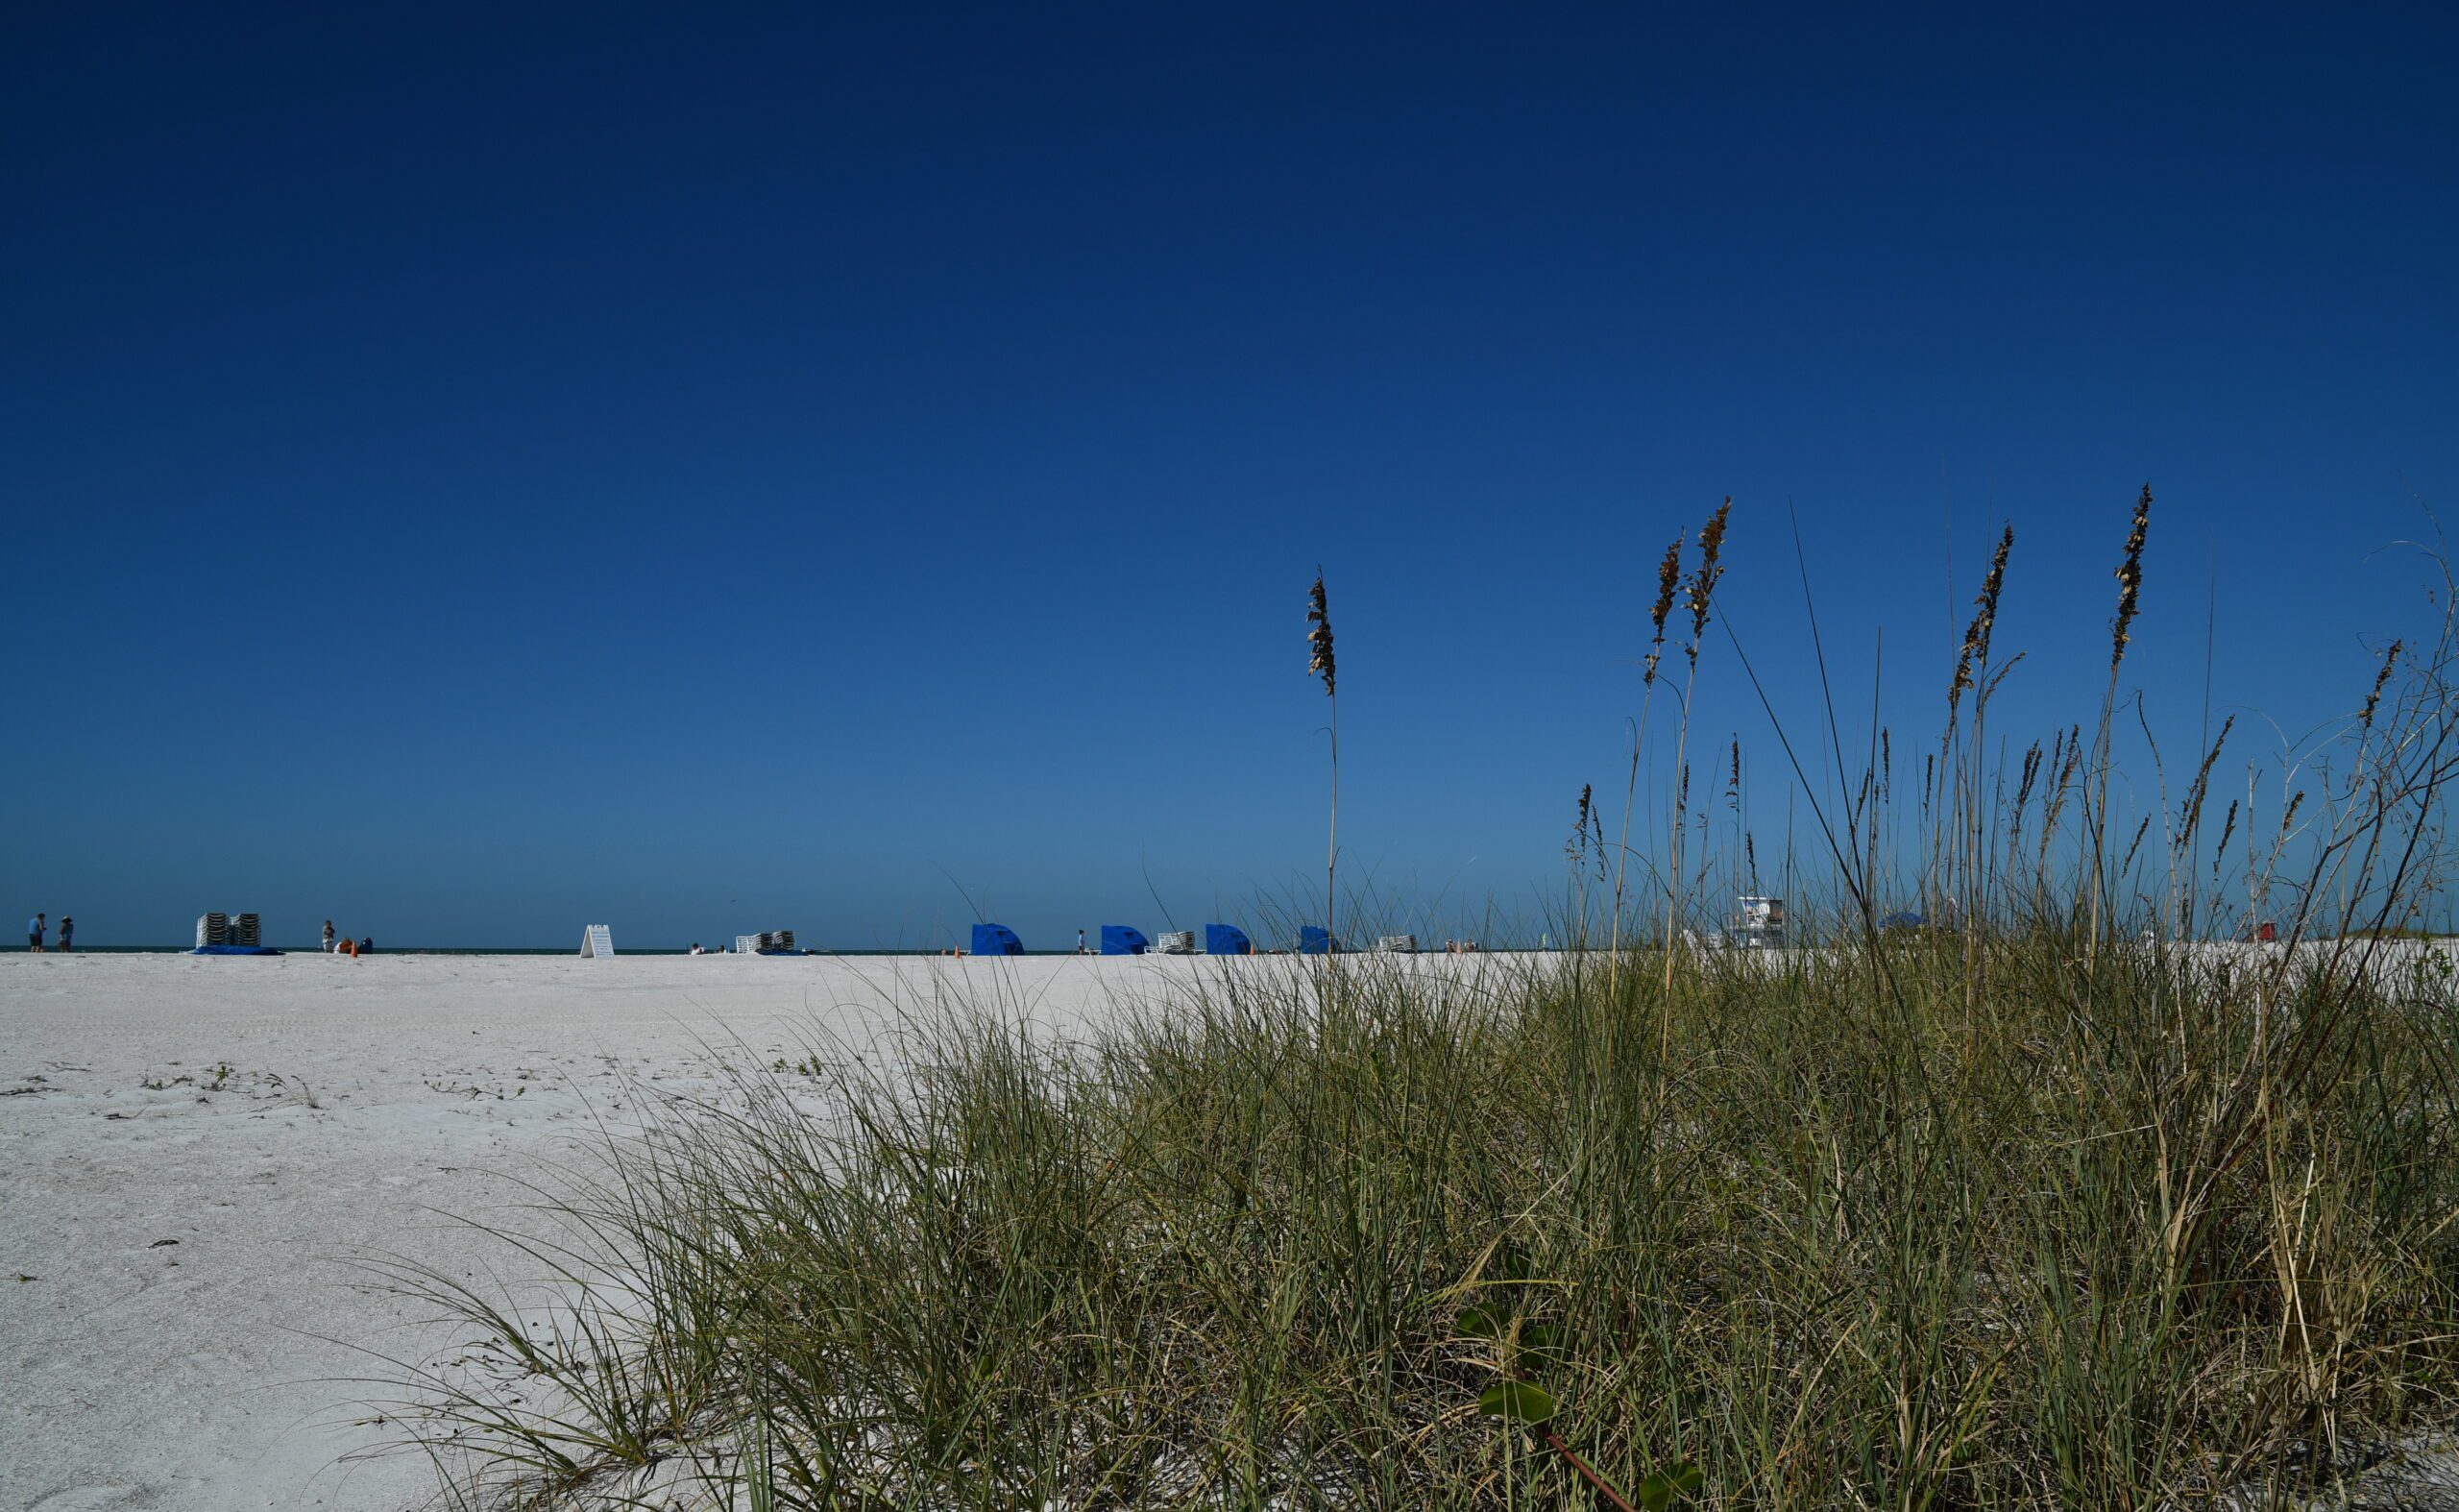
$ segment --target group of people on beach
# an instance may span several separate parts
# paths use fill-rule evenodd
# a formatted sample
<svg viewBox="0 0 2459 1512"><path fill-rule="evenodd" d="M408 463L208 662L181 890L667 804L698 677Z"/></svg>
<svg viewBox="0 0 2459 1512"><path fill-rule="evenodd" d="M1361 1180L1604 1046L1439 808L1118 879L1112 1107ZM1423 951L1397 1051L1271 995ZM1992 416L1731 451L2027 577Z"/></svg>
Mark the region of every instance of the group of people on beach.
<svg viewBox="0 0 2459 1512"><path fill-rule="evenodd" d="M48 931L46 915L39 912L29 920L29 949L35 953L43 953L46 949L45 941ZM63 953L73 952L74 922L72 917L63 915L58 926L58 949Z"/></svg>
<svg viewBox="0 0 2459 1512"><path fill-rule="evenodd" d="M372 936L353 942L346 937L337 938L334 923L329 919L324 922L322 936L322 950L326 953L337 953L354 958L373 952Z"/></svg>

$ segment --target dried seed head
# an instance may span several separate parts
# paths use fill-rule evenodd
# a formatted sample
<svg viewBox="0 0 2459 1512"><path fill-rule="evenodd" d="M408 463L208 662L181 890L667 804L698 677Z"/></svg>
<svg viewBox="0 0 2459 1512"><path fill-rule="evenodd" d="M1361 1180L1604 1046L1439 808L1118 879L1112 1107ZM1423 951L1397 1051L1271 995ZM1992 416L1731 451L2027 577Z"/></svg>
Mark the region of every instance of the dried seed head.
<svg viewBox="0 0 2459 1512"><path fill-rule="evenodd" d="M1334 695L1336 678L1333 637L1328 622L1327 599L1321 569L1311 588L1306 618L1310 626L1307 636L1310 650L1309 672L1320 676L1328 696Z"/></svg>
<svg viewBox="0 0 2459 1512"><path fill-rule="evenodd" d="M2395 639L2386 653L2381 667L2366 699L2360 719L2360 734L2370 730L2380 698L2403 647L2403 642Z"/></svg>
<svg viewBox="0 0 2459 1512"><path fill-rule="evenodd" d="M1652 684L1657 674L1666 627L1680 582L1683 532L1679 531L1660 563L1658 594L1651 608L1652 641L1645 661L1643 687Z"/></svg>
<svg viewBox="0 0 2459 1512"><path fill-rule="evenodd" d="M2220 866L2236 823L2239 810L2239 801L2232 798L2228 809L2222 833L2214 854L2213 866L2216 874Z"/></svg>
<svg viewBox="0 0 2459 1512"><path fill-rule="evenodd" d="M1692 616L1692 640L1684 646L1691 665L1695 670L1699 645L1709 619L1714 590L1722 573L1719 557L1732 500L1728 495L1700 533L1701 561L1686 588L1686 600Z"/></svg>
<svg viewBox="0 0 2459 1512"><path fill-rule="evenodd" d="M1584 784L1577 802L1574 829L1566 846L1567 860L1576 866L1586 854L1589 842L1589 834L1593 812L1593 785Z"/></svg>
<svg viewBox="0 0 2459 1512"><path fill-rule="evenodd" d="M2115 574L2122 585L2113 630L2111 668L2113 671L2122 661L2130 639L2130 624L2137 612L2139 591L2142 575L2141 564L2153 494L2146 482L2135 505L2124 558Z"/></svg>
<svg viewBox="0 0 2459 1512"><path fill-rule="evenodd" d="M1981 592L1975 599L1976 610L1963 641L1950 693L1951 718L1964 690L1974 685L1976 669L1985 670L1989 660L1989 647L2012 538L2011 524L2004 529Z"/></svg>
<svg viewBox="0 0 2459 1512"><path fill-rule="evenodd" d="M2123 876L2130 870L2135 857L2147 834L2152 816L2147 814L2143 818L2118 867L2118 875Z"/></svg>
<svg viewBox="0 0 2459 1512"><path fill-rule="evenodd" d="M2202 763L2188 792L2185 807L2185 818L2182 828L2185 835L2190 838L2198 826L2207 789L2208 778L2218 756L2233 726L2234 715L2227 718L2212 746Z"/></svg>

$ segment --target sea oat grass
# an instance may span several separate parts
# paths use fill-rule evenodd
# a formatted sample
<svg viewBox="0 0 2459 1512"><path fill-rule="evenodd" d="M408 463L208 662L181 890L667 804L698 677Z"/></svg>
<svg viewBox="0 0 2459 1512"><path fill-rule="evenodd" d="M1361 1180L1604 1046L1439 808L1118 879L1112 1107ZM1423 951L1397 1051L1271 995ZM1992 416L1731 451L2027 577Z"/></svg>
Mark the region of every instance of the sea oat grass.
<svg viewBox="0 0 2459 1512"><path fill-rule="evenodd" d="M2314 1458L2328 1439L2378 1440L2449 1412L2458 1263L2449 1005L2367 986L2293 983L2272 1052L2327 1012L2330 1059L2363 1074L2272 1083L2266 1126L2242 1149L2219 1126L2258 1046L2244 989L2180 959L2109 952L2088 1020L2067 938L1986 936L1985 1055L1967 1054L1961 945L1924 935L1887 945L1888 958L1680 956L1670 976L1575 955L1539 963L1260 963L1061 1046L986 1012L914 1025L906 1069L745 1076L723 1107L674 1107L587 1192L559 1202L563 1251L594 1258L548 1340L456 1288L437 1297L530 1370L521 1407L464 1396L438 1421L495 1451L502 1504L569 1505L649 1478L681 1500L742 1491L744 1442L766 1444L775 1506L1481 1506L1582 1504L1567 1468L1473 1407L1506 1374L1559 1397L1562 1437L1623 1486L1675 1458L1700 1466L1710 1505L2157 1505ZM551 1452L525 1435L556 1421Z"/></svg>
<svg viewBox="0 0 2459 1512"><path fill-rule="evenodd" d="M2459 771L2459 623L2395 656L2311 791L2292 768L2268 853L2255 853L2253 796L2221 827L2247 833L2243 925L2278 923L2279 943L2173 942L2157 926L2189 915L2124 858L2106 866L2109 720L2029 746L2012 784L1981 761L2004 538L1967 647L1973 734L1924 764L1919 853L1899 859L1928 898L1966 898L1952 920L1879 912L1892 751L1880 731L1855 804L1832 817L1794 765L1834 866L1790 899L1801 949L1686 947L1678 863L1664 942L1548 955L1235 959L1160 972L1071 1041L995 996L916 1013L889 1042L737 1071L723 1098L657 1101L645 1130L608 1140L596 1176L545 1193L531 1294L404 1267L382 1273L459 1327L397 1420L449 1475L448 1499L474 1508L1535 1508L1597 1504L1571 1454L1626 1494L1683 1465L1715 1508L2295 1506L2405 1433L2459 1425L2459 973L2437 941L2397 939L2438 874L2443 791ZM2111 703L2138 590L2149 491L2137 502L2112 643ZM2216 741L2186 793L2165 871L2190 875ZM1566 939L1583 942L1588 849L1604 843L1584 788ZM1719 566L1720 509L1692 580L1692 667ZM1308 622L1329 695L1328 621L1319 583ZM2070 799L2089 831L2056 854ZM1756 864L1746 829L1726 872Z"/></svg>

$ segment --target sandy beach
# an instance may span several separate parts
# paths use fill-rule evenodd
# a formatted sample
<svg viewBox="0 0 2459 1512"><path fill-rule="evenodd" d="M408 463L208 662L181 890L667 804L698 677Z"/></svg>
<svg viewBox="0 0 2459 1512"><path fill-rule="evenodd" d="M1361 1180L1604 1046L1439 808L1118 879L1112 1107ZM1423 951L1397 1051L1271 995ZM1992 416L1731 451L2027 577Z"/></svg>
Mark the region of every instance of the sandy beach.
<svg viewBox="0 0 2459 1512"><path fill-rule="evenodd" d="M797 1056L820 1035L868 1043L893 1013L955 983L989 989L1053 1025L1201 967L1201 961L1078 957L962 962L920 959L377 956L361 961L297 952L278 959L196 959L182 955L15 955L0 958L0 1321L9 1388L0 1394L0 1508L22 1509L402 1508L425 1504L434 1475L418 1460L355 1457L383 1443L371 1349L410 1353L438 1342L399 1301L359 1289L351 1256L383 1251L472 1275L489 1258L438 1214L503 1214L522 1195L510 1178L545 1177L607 1117L620 1124L642 1087L688 1091L710 1081L706 1044L734 1044L762 1061Z"/></svg>
<svg viewBox="0 0 2459 1512"><path fill-rule="evenodd" d="M1206 970L1277 970L1295 963L1157 958L849 958L374 956L361 961L300 952L275 959L198 959L181 955L0 956L0 1326L9 1389L0 1393L0 1509L415 1508L430 1504L436 1477L423 1459L368 1455L388 1442L384 1354L423 1358L448 1341L408 1304L367 1286L352 1256L385 1253L480 1280L505 1256L443 1215L518 1220L523 1180L545 1183L658 1094L716 1091L711 1045L739 1061L798 1060L822 1039L874 1055L899 1013L957 996L999 1003L1059 1035L1096 1019L1112 1001L1166 995ZM1451 972L1487 959L1417 957L1410 969Z"/></svg>

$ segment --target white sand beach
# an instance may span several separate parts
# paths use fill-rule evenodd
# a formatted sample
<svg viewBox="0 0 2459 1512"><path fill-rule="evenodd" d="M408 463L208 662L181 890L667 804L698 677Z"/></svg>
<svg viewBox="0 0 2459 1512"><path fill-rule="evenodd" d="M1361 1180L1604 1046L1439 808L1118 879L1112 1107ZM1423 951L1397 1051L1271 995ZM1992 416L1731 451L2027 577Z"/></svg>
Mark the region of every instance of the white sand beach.
<svg viewBox="0 0 2459 1512"><path fill-rule="evenodd" d="M279 958L195 959L183 955L0 955L0 1509L399 1509L427 1505L436 1484L424 1460L363 1456L389 1440L373 1402L390 1397L376 1352L419 1356L446 1341L399 1299L363 1288L352 1256L385 1252L478 1279L499 1256L440 1214L515 1219L520 1178L545 1179L651 1094L716 1090L710 1045L762 1064L798 1058L822 1037L875 1054L897 1011L954 994L1002 1004L1063 1034L1121 998L1162 996L1206 970L1279 969L1291 963L1177 958L855 958L374 956L362 961L300 952ZM1450 972L1492 959L1430 956L1411 969ZM2252 947L2205 947L2233 960Z"/></svg>
<svg viewBox="0 0 2459 1512"><path fill-rule="evenodd" d="M820 1035L868 1043L896 1001L926 1000L944 981L990 990L1056 1025L1128 991L1201 969L1201 960L1039 958L1002 961L860 958L374 956L361 961L300 952L278 958L199 959L179 955L0 956L0 1509L106 1509L398 1508L424 1505L434 1484L424 1461L351 1459L386 1439L367 1402L385 1391L351 1379L383 1373L365 1348L412 1353L435 1341L399 1301L356 1288L352 1254L390 1251L465 1275L486 1263L470 1237L436 1215L501 1213L522 1195L504 1177L536 1176L634 1103L628 1084L682 1091L710 1079L705 1043L733 1044L762 1060L797 1056Z"/></svg>

